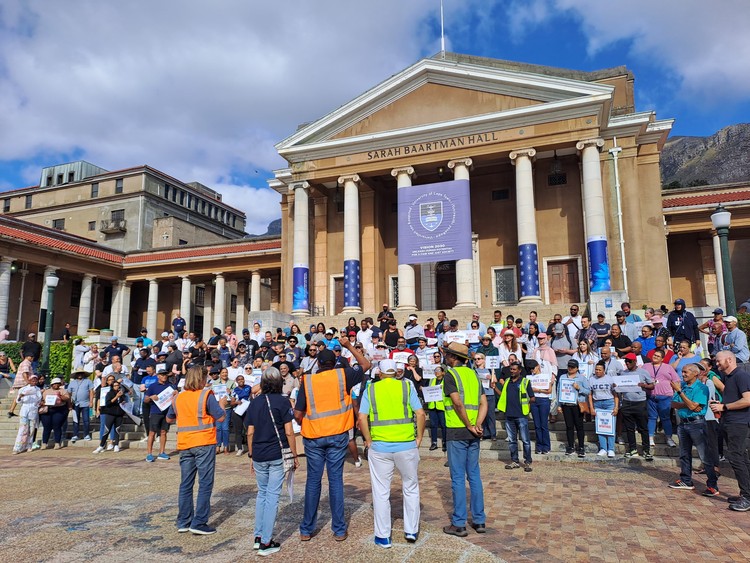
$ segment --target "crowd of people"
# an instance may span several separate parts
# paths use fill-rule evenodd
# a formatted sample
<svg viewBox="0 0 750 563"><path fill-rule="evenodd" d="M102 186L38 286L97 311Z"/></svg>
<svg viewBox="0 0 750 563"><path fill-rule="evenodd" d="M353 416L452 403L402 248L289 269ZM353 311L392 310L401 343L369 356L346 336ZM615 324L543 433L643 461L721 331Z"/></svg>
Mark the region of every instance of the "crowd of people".
<svg viewBox="0 0 750 563"><path fill-rule="evenodd" d="M697 449L707 481L703 495L718 496L719 464L725 454L737 477L741 494L729 507L741 511L750 510L750 467L745 452L750 421L750 375L741 367L750 359L746 335L738 327L738 320L716 308L712 319L701 325L678 298L672 311L645 309L643 319L624 302L611 325L600 312L595 321L575 306L543 323L532 310L527 320L495 310L490 321L476 312L463 328L443 312L422 322L413 313L401 327L386 304L376 318L349 319L344 328L312 324L304 331L292 320L287 327L264 331L258 322L236 334L231 326L213 329L207 341L191 331L179 313L159 340L152 341L144 327L132 350L114 337L105 349L74 342L73 374L66 387L59 376L46 383L37 375L37 345L31 334L13 384L16 399L8 416L21 416L14 454L45 447L63 448L70 411L73 415L72 440L91 440L90 416L100 418L99 444L93 452L119 451L120 429L127 418L146 429L147 462L171 459L165 448L171 424L176 423L182 480L178 521L179 532L214 533L208 523L215 457L219 454L249 455L257 481L255 546L262 555L279 551L271 536L284 476L298 466L296 436L301 434L308 469L300 539L309 542L316 530L322 475L327 470L334 540L345 541L343 466L348 454L359 468L362 464L356 438L361 435L372 481L376 545L391 547L390 482L394 469L402 475L405 541L416 541L419 531L418 449L429 424L430 450L446 451L452 485L453 511L446 533L465 537L468 522L479 534L485 531L484 499L479 462L480 440L497 441L497 416L502 413L511 456L504 468L532 472L533 456L551 453L550 424L562 418L565 428L565 454L586 458L584 422L595 422L599 458L616 458L616 440L626 445L624 457L652 460L659 428L667 447L680 447L681 476L669 486L678 489L693 489L692 446ZM193 507L192 490L197 475L199 483L198 503ZM10 360L0 354L0 373L4 367ZM707 334L707 348L701 345L700 332ZM35 430L40 420L43 429L40 441ZM465 481L471 490L467 504Z"/></svg>

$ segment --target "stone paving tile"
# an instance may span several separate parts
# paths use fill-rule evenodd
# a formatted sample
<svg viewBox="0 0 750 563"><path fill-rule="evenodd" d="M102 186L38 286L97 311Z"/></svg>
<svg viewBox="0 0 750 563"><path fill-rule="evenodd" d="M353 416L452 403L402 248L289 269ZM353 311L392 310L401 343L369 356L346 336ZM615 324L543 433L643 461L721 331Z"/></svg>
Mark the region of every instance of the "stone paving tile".
<svg viewBox="0 0 750 563"><path fill-rule="evenodd" d="M488 533L480 536L472 531L466 539L447 536L441 532L451 510L450 479L440 459L424 459L420 466L422 493L422 522L420 539L414 546L403 541L402 505L398 497L401 482L394 478L393 531L394 548L386 551L373 545L369 471L347 464L345 471L346 510L349 521L349 539L341 544L332 540L324 481L318 533L309 544L297 540L305 476L304 461L296 479L294 503L285 499L280 508L275 537L283 544L279 557L308 561L427 562L558 561L746 561L750 537L750 515L728 511L724 495L737 493L734 480L721 479L722 497L713 500L699 495L703 483L696 478L696 491L676 491L665 485L676 477L674 469L535 462L532 474L505 470L502 463L482 460ZM0 501L0 551L3 561L90 561L112 563L131 561L182 562L199 559L221 562L245 561L256 558L251 548L256 488L245 457L223 456L218 460L211 523L219 528L217 535L202 537L176 533L174 523L179 472L178 459L146 465L139 451L94 456L79 447L15 456L0 454L4 486Z"/></svg>

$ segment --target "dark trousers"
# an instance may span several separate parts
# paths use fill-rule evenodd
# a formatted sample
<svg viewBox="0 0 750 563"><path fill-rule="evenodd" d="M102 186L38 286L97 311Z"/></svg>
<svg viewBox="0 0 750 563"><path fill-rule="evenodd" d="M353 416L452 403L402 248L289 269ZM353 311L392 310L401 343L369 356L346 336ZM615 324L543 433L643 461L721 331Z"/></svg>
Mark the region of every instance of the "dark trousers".
<svg viewBox="0 0 750 563"><path fill-rule="evenodd" d="M105 414L102 414L100 419L105 429L100 440L100 446L104 447L111 431L114 430L114 434L113 445L119 445L120 437L120 430L123 420L123 416L117 416Z"/></svg>
<svg viewBox="0 0 750 563"><path fill-rule="evenodd" d="M562 407L564 419L566 427L567 448L574 448L574 437L577 433L578 448L580 450L584 450L584 426L582 414L577 404L572 405L568 404L563 404Z"/></svg>
<svg viewBox="0 0 750 563"><path fill-rule="evenodd" d="M750 462L747 455L748 436L750 433L750 426L746 423L729 423L721 422L722 431L725 441L725 454L735 474L740 491L740 495L746 499L750 500Z"/></svg>
<svg viewBox="0 0 750 563"><path fill-rule="evenodd" d="M719 464L720 453L719 452L719 446L721 438L721 429L718 421L714 420L706 420L706 455L707 459L705 463L709 463L716 468Z"/></svg>
<svg viewBox="0 0 750 563"><path fill-rule="evenodd" d="M711 460L710 454L707 453L707 442L706 421L702 419L691 422L684 422L679 425L677 431L680 444L680 462L681 470L680 479L687 484L692 484L692 448L695 447L704 466L707 478L707 486L713 488L718 488L718 478Z"/></svg>
<svg viewBox="0 0 750 563"><path fill-rule="evenodd" d="M54 442L61 445L63 437L63 426L68 414L68 408L63 406L64 407L50 407L47 413L40 415L40 417L43 427L42 443L45 445L49 442L50 435L54 432Z"/></svg>
<svg viewBox="0 0 750 563"><path fill-rule="evenodd" d="M636 450L636 428L641 435L641 441L644 452L649 452L648 418L647 401L640 401L636 402L623 400L620 405L620 412L622 413L629 451Z"/></svg>
<svg viewBox="0 0 750 563"><path fill-rule="evenodd" d="M247 442L246 434L246 430L243 421L243 417L231 411L231 422L232 430L234 433L234 441L236 449L239 450L243 449L243 444Z"/></svg>
<svg viewBox="0 0 750 563"><path fill-rule="evenodd" d="M497 395L493 394L487 394L486 397L488 405L487 414L483 423L483 438L492 438L496 437L496 414L495 412Z"/></svg>
<svg viewBox="0 0 750 563"><path fill-rule="evenodd" d="M442 446L446 446L446 434L445 411L434 409L428 409L430 420L431 431L430 432L431 444L437 445L438 430L441 434Z"/></svg>

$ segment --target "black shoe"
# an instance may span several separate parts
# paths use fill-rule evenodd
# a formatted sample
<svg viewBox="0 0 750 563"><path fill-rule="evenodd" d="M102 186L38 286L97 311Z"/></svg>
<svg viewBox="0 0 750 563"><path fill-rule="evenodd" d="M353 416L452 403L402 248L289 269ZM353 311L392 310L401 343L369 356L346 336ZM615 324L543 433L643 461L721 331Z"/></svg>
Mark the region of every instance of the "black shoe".
<svg viewBox="0 0 750 563"><path fill-rule="evenodd" d="M8 412L7 415L8 418L16 417L17 415L13 412Z"/></svg>
<svg viewBox="0 0 750 563"><path fill-rule="evenodd" d="M442 451L445 452L447 452L447 446L445 445L442 446Z"/></svg>
<svg viewBox="0 0 750 563"><path fill-rule="evenodd" d="M728 503L735 503L739 502L742 498L741 496L730 496L726 499Z"/></svg>
<svg viewBox="0 0 750 563"><path fill-rule="evenodd" d="M258 556L266 556L278 552L280 549L280 544L272 540L267 544L261 544L258 551Z"/></svg>
<svg viewBox="0 0 750 563"><path fill-rule="evenodd" d="M575 452L574 448L568 447L566 447L565 451L565 455L568 456L573 455L574 451Z"/></svg>
<svg viewBox="0 0 750 563"><path fill-rule="evenodd" d="M260 548L261 542L261 538L260 536L256 536L254 539L253 548L254 550L258 550Z"/></svg>
<svg viewBox="0 0 750 563"><path fill-rule="evenodd" d="M745 498L743 497L738 501L729 505L729 509L735 511L746 512L750 510L750 499Z"/></svg>
<svg viewBox="0 0 750 563"><path fill-rule="evenodd" d="M486 533L486 528L485 524L476 524L472 523L471 526L477 533L482 534Z"/></svg>
<svg viewBox="0 0 750 563"><path fill-rule="evenodd" d="M530 472L532 471L532 467L530 462L527 462L523 464L524 472Z"/></svg>
<svg viewBox="0 0 750 563"><path fill-rule="evenodd" d="M578 459L579 458L585 458L585 450L581 449L577 452Z"/></svg>
<svg viewBox="0 0 750 563"><path fill-rule="evenodd" d="M652 461L654 460L654 456L651 454L649 450L645 450L647 451L644 451L644 459L647 461Z"/></svg>
<svg viewBox="0 0 750 563"><path fill-rule="evenodd" d="M429 451L433 451L437 449L438 448L437 444L434 443L430 445L429 450Z"/></svg>

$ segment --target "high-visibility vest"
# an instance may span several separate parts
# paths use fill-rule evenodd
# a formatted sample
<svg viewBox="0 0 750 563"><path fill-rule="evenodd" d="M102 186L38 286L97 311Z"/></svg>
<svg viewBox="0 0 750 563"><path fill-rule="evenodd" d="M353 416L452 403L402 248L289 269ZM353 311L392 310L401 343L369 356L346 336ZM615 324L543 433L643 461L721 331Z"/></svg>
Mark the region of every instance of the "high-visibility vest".
<svg viewBox="0 0 750 563"><path fill-rule="evenodd" d="M346 389L346 378L344 369L338 368L336 369L305 375L303 379L306 401L306 414L302 421L301 430L302 436L309 439L332 436L346 432L354 427L354 418L352 414L352 401L350 393Z"/></svg>
<svg viewBox="0 0 750 563"><path fill-rule="evenodd" d="M392 442L406 442L415 440L415 431L412 419L413 413L410 403L411 382L405 379L399 380L388 377L368 385L369 413L370 430L373 441Z"/></svg>
<svg viewBox="0 0 750 563"><path fill-rule="evenodd" d="M443 401L435 401L433 402L429 402L426 404L426 408L432 410L444 411L445 409L445 405ZM438 385L442 385L442 380L441 378L440 382L436 382L433 384Z"/></svg>
<svg viewBox="0 0 750 563"><path fill-rule="evenodd" d="M174 407L177 423L177 450L186 450L197 446L216 445L216 431L214 418L210 414L207 407L208 397L213 394L209 387L199 390L185 390L178 394L174 402Z"/></svg>
<svg viewBox="0 0 750 563"><path fill-rule="evenodd" d="M459 396L465 408L467 416L471 424L475 426L478 416L478 412L481 393L481 383L475 371L467 366L460 366L456 368L448 368L448 373L452 374L456 382ZM450 397L446 395L444 389L445 377L442 384L444 396L444 403L446 423L446 427L451 428L464 428L465 424L461 420L454 410L453 403Z"/></svg>
<svg viewBox="0 0 750 563"><path fill-rule="evenodd" d="M530 402L528 394L528 390L529 380L522 376L519 387L519 397L523 416L530 414ZM507 402L507 389L510 382L510 377L505 382L503 387L502 394L498 402L498 409L502 412L506 412Z"/></svg>

